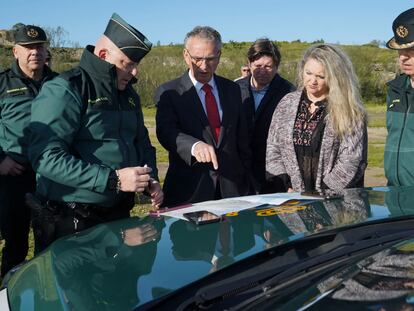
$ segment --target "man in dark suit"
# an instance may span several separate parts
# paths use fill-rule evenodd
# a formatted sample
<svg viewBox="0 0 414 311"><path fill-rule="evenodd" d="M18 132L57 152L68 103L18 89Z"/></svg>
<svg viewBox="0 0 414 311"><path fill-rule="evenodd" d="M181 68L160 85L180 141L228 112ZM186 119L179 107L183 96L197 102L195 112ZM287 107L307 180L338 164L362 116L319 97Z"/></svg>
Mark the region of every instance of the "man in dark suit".
<svg viewBox="0 0 414 311"><path fill-rule="evenodd" d="M281 58L281 55L276 45L268 39L265 38L256 40L249 49L247 53L248 63L251 73L251 75L237 81L241 89L244 113L247 117L247 125L249 130L250 142L252 153L252 171L256 181L256 191L259 193L270 193L284 191L284 186L279 184L275 181L266 181L265 174L265 163L267 139L269 128L275 108L281 99L288 93L295 89L291 83L283 78L277 73Z"/></svg>
<svg viewBox="0 0 414 311"><path fill-rule="evenodd" d="M250 186L251 152L248 145L247 130L242 112L240 87L234 82L214 74L220 59L222 42L220 34L214 28L197 26L185 38L183 56L189 70L180 77L160 86L156 94L157 107L156 122L157 137L162 145L169 153L169 165L164 184L164 206L170 206L185 203L190 203L249 194Z"/></svg>

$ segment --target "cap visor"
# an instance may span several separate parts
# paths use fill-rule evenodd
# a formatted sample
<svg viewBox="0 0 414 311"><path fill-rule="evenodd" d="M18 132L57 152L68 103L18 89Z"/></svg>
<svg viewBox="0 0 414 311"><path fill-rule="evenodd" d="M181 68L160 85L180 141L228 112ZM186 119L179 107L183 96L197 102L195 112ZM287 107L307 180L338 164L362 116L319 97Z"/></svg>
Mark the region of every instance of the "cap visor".
<svg viewBox="0 0 414 311"><path fill-rule="evenodd" d="M38 41L24 42L16 42L16 44L21 45L26 45L35 44L42 43L46 43L49 41L39 40Z"/></svg>
<svg viewBox="0 0 414 311"><path fill-rule="evenodd" d="M414 46L414 42L407 43L403 44L397 44L395 40L395 38L391 38L386 44L387 47L394 50L399 50L413 48Z"/></svg>

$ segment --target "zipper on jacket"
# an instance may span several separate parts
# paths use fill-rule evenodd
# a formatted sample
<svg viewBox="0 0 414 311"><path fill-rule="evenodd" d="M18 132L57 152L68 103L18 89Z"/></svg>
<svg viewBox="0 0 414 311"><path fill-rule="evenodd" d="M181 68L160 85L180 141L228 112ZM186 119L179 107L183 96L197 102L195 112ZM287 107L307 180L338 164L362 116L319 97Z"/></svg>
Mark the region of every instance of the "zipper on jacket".
<svg viewBox="0 0 414 311"><path fill-rule="evenodd" d="M404 91L405 98L405 102L407 106L407 108L404 114L403 127L402 125L401 133L399 138L397 151L396 168L396 178L399 185L401 185L400 179L399 176L399 164L400 148L403 135L405 128L406 123L409 112L410 112L411 104L409 104L407 97L407 93L408 92Z"/></svg>
<svg viewBox="0 0 414 311"><path fill-rule="evenodd" d="M128 167L130 163L128 148L128 144L127 143L121 134L122 132L122 97L120 96L116 96L118 97L113 99L118 105L118 111L117 111L119 116L118 121L118 134L119 140L121 144L121 151L123 154L123 158L125 159L125 163L128 163ZM115 74L112 78L113 78L113 82L114 90L112 94L116 94L119 95L120 91L117 87L117 78Z"/></svg>

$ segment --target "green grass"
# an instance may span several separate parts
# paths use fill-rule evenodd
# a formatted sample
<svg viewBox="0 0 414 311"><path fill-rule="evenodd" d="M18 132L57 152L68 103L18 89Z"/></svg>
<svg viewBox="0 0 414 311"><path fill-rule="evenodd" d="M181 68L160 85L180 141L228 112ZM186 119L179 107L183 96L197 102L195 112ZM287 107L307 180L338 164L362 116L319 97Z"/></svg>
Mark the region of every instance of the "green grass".
<svg viewBox="0 0 414 311"><path fill-rule="evenodd" d="M152 145L156 148L156 153L157 163L167 163L168 161L168 152L162 147L157 138L155 132L155 119L156 109L154 108L149 108L145 107L143 108L144 118L144 122L149 131L149 134ZM159 178L163 180L163 176L159 176L161 177Z"/></svg>
<svg viewBox="0 0 414 311"><path fill-rule="evenodd" d="M379 128L386 127L386 121L385 116L381 118L378 118L374 119L370 118L368 120L368 126L374 128Z"/></svg>
<svg viewBox="0 0 414 311"><path fill-rule="evenodd" d="M155 124L155 121L156 110L155 108L143 107L143 111L145 122L149 121L153 121L153 119Z"/></svg>
<svg viewBox="0 0 414 311"><path fill-rule="evenodd" d="M384 146L384 142L370 142L368 145L368 166L371 167L377 167L382 168L384 163L383 164Z"/></svg>
<svg viewBox="0 0 414 311"><path fill-rule="evenodd" d="M367 103L366 102L365 107L368 113L368 126L374 128L382 127L386 127L386 105L385 103L381 104L378 104L370 102L372 103Z"/></svg>
<svg viewBox="0 0 414 311"><path fill-rule="evenodd" d="M368 114L368 127L372 129L379 128L386 128L386 103L380 104L370 102L364 104ZM383 168L383 158L385 141L385 137L379 141L378 138L373 139L369 137L368 146L368 167L376 167ZM376 177L381 177L380 175Z"/></svg>

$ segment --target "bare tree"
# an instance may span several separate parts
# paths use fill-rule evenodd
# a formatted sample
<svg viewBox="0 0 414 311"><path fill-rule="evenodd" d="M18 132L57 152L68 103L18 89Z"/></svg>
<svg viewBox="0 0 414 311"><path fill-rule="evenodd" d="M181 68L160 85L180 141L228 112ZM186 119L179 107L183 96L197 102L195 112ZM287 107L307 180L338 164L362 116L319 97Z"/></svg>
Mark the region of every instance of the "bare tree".
<svg viewBox="0 0 414 311"><path fill-rule="evenodd" d="M60 47L64 47L66 43L68 43L67 39L68 35L68 33L63 27L59 26L55 28L53 27L49 27L45 28L45 32L46 32L50 42L50 46L59 48Z"/></svg>

